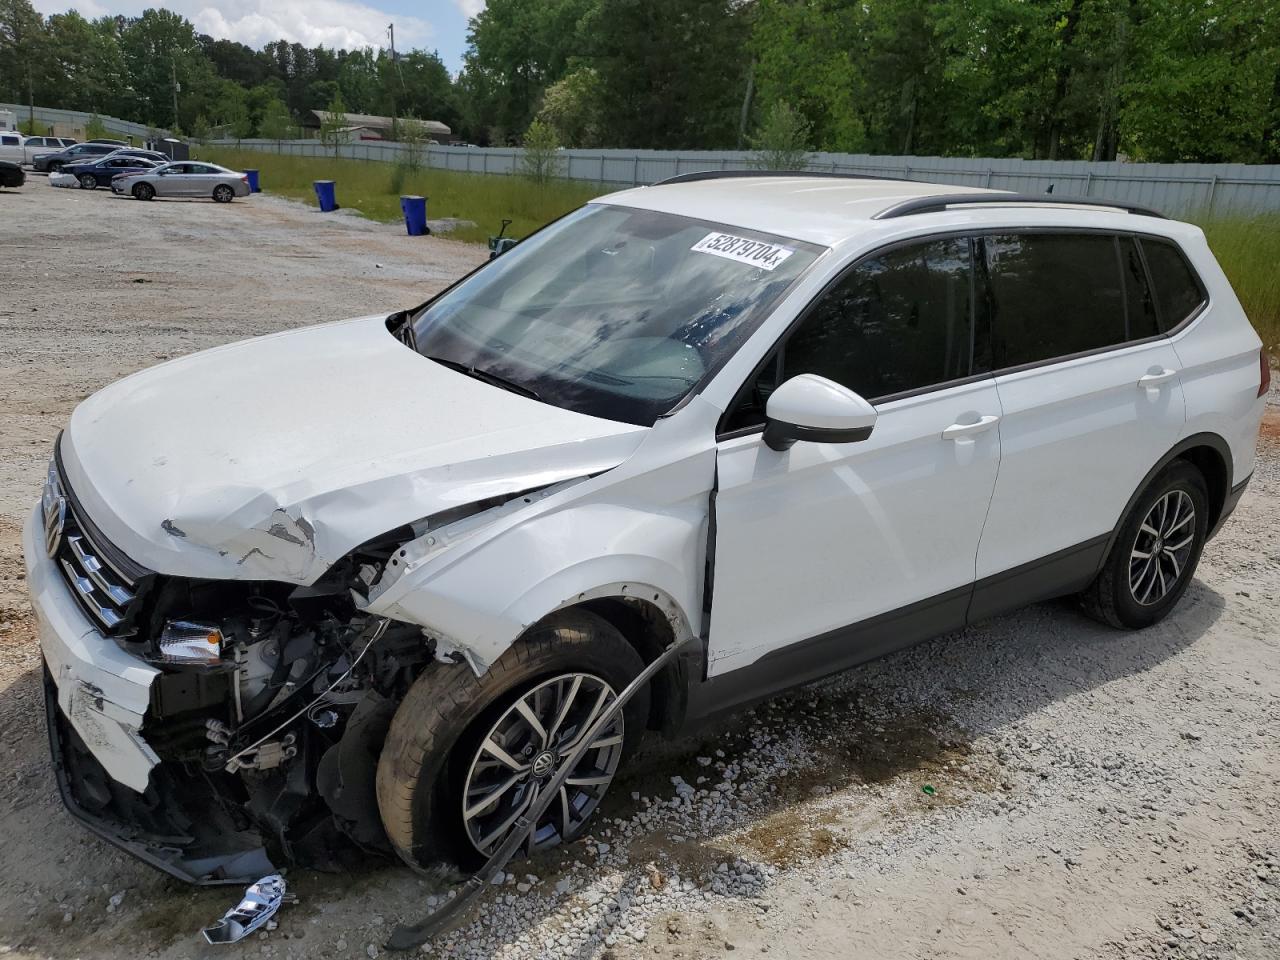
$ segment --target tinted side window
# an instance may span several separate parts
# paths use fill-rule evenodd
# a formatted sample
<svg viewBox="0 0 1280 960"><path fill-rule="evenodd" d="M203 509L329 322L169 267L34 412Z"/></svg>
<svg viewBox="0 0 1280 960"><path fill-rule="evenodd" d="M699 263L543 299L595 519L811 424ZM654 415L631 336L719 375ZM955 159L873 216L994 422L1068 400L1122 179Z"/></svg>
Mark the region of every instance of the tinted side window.
<svg viewBox="0 0 1280 960"><path fill-rule="evenodd" d="M1116 239L1107 235L1030 233L986 236L984 241L995 367L1004 368L1061 357L1123 342L1126 338L1126 303Z"/></svg>
<svg viewBox="0 0 1280 960"><path fill-rule="evenodd" d="M1130 236L1119 240L1123 270L1123 279L1126 297L1126 340L1138 340L1157 335L1161 332L1158 322L1156 307L1136 240Z"/></svg>
<svg viewBox="0 0 1280 960"><path fill-rule="evenodd" d="M815 373L851 388L870 400L967 376L971 372L972 342L972 275L969 239L963 237L942 239L895 249L860 262L821 298L784 345L781 382L803 373Z"/></svg>
<svg viewBox="0 0 1280 960"><path fill-rule="evenodd" d="M17 136L5 136L0 138L0 143L7 146L18 145L20 141Z"/></svg>
<svg viewBox="0 0 1280 960"><path fill-rule="evenodd" d="M1170 242L1143 238L1142 245L1160 309L1162 329L1166 331L1175 327L1197 309L1205 299L1202 288L1192 269L1179 249Z"/></svg>

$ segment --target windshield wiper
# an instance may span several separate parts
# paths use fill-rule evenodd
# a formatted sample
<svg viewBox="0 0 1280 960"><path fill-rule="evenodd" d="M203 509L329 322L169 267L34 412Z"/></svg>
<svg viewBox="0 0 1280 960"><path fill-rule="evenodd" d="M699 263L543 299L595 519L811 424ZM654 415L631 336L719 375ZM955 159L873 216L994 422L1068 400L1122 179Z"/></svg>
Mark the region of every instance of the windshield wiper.
<svg viewBox="0 0 1280 960"><path fill-rule="evenodd" d="M541 400L540 396L530 388L494 373L451 359L428 355L427 359L478 380L533 400Z"/></svg>

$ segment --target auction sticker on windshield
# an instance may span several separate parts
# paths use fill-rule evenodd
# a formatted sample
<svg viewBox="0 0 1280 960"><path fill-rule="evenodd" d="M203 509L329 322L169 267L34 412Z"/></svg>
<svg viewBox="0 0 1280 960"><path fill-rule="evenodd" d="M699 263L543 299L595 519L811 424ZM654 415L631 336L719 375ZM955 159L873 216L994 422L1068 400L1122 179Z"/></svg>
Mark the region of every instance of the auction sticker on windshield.
<svg viewBox="0 0 1280 960"><path fill-rule="evenodd" d="M794 253L794 249L776 244L713 231L691 247L691 251L707 253L772 271Z"/></svg>

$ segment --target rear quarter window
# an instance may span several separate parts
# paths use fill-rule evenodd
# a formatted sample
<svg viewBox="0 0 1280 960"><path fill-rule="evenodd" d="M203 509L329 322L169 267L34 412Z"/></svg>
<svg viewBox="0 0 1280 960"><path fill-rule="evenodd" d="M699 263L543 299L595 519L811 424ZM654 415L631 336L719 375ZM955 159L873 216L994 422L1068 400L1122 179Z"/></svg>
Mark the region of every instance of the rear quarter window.
<svg viewBox="0 0 1280 960"><path fill-rule="evenodd" d="M1203 286L1180 249L1172 242L1143 237L1141 241L1160 314L1161 329L1166 332L1176 327L1197 311L1207 298Z"/></svg>

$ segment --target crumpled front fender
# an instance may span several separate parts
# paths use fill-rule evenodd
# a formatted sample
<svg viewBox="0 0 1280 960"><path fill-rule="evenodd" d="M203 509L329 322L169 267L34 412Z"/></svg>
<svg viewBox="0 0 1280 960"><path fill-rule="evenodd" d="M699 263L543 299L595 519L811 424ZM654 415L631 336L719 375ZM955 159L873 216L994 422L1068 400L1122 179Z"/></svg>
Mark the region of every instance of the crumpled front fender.
<svg viewBox="0 0 1280 960"><path fill-rule="evenodd" d="M602 475L467 518L467 537L432 556L425 542L431 536L449 540L449 528L430 532L404 548L412 566L396 573L389 586L372 592L368 612L421 625L443 652L460 652L480 674L530 626L557 609L600 597L636 597L660 607L680 639L699 630L707 543L709 496L714 480L713 412L694 407L681 422L665 421L626 463Z"/></svg>

